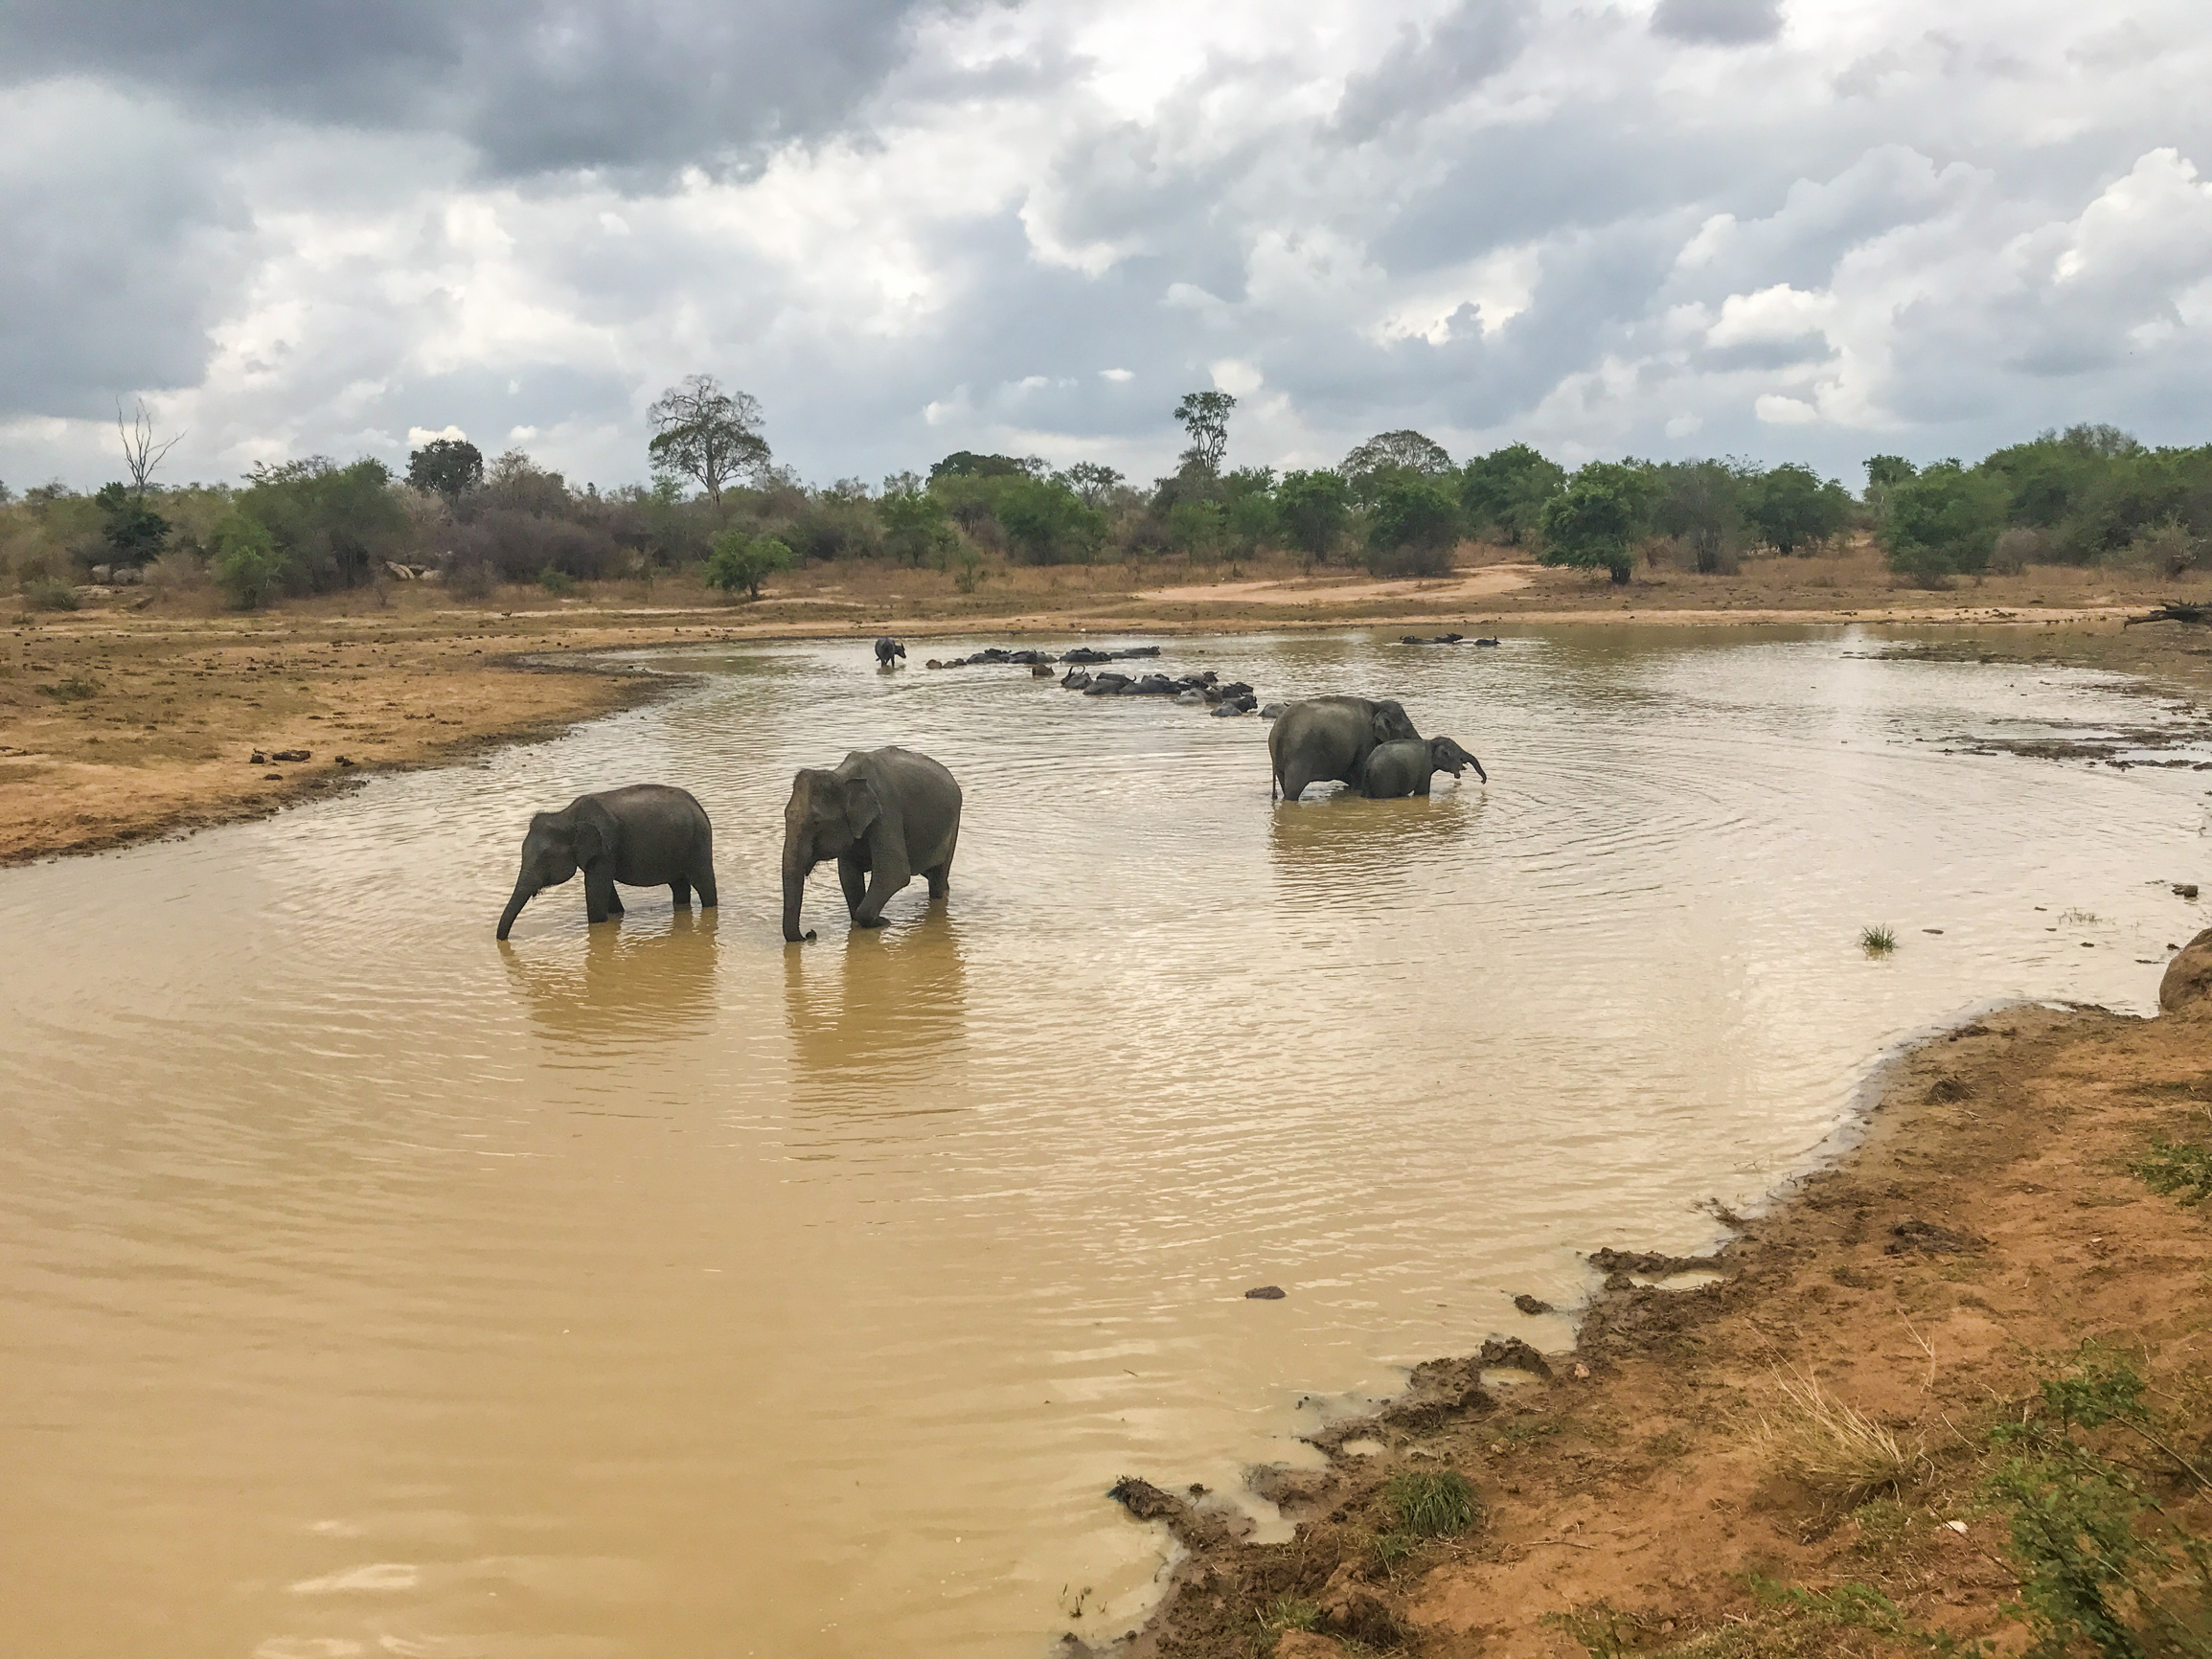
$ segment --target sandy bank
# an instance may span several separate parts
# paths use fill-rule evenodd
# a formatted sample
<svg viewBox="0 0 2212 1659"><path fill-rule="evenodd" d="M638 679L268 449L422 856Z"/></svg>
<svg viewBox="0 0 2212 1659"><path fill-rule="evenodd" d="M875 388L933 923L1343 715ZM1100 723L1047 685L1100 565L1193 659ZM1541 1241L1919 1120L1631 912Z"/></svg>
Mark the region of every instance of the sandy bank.
<svg viewBox="0 0 2212 1659"><path fill-rule="evenodd" d="M2212 994L2183 1012L2144 1021L2096 1010L2006 1009L1924 1043L1890 1067L1862 1141L1834 1165L1805 1178L1708 1262L1595 1255L1609 1275L1583 1319L1576 1351L1545 1361L1548 1376L1506 1382L1497 1367L1531 1363L1506 1346L1417 1369L1412 1391L1373 1419L1323 1434L1330 1468L1258 1480L1299 1524L1294 1543L1239 1544L1201 1499L1156 1502L1191 1549L1161 1613L1126 1651L1174 1656L1319 1655L1386 1648L1423 1656L1639 1654L1719 1656L1928 1652L1930 1640L1993 1638L1997 1653L2021 1651L2035 1558L2016 1548L1989 1483L2024 1447L1997 1443L1999 1425L2030 1424L2052 1444L2068 1437L2041 1392L2044 1381L2093 1378L2116 1360L2146 1381L2144 1424L2072 1433L2165 1512L2135 1517L2141 1535L2212 1532L2212 1396L2203 1352L2212 1318L2212 1232L2205 1212L2155 1192L2129 1167L2160 1140L2212 1145ZM1785 1397L1786 1384L1859 1413L1897 1446L1894 1481L1791 1470L1787 1450L1830 1447ZM1482 1519L1455 1537L1409 1538L1387 1483L1448 1469L1471 1482ZM1702 1289L1661 1289L1647 1282L1694 1265L1721 1276ZM2145 1612L2116 1586L2110 1605L2139 1626ZM2184 1608L2200 1591L2169 1583L2167 1599ZM2212 931L2197 953L2212 975ZM1763 1420L1786 1438L1762 1447Z"/></svg>

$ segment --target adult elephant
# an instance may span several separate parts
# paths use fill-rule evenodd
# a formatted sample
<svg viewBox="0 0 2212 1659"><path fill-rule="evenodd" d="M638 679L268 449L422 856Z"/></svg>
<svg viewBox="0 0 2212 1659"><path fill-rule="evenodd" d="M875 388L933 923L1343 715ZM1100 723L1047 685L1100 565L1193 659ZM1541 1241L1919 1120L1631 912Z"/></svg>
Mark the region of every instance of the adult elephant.
<svg viewBox="0 0 2212 1659"><path fill-rule="evenodd" d="M517 881L498 923L496 937L505 941L519 911L538 891L566 882L582 870L588 921L595 924L625 913L616 885L670 886L674 905L687 907L695 888L704 908L718 902L712 863L712 826L705 812L687 790L663 784L640 784L580 796L559 811L534 814L524 840Z"/></svg>
<svg viewBox="0 0 2212 1659"><path fill-rule="evenodd" d="M1308 784L1334 780L1358 788L1368 756L1378 744L1420 737L1400 702L1345 695L1330 695L1290 703L1276 719L1268 735L1274 784L1286 801L1296 802Z"/></svg>
<svg viewBox="0 0 2212 1659"><path fill-rule="evenodd" d="M1362 774L1361 792L1370 800L1430 795L1432 775L1441 769L1456 777L1471 766L1486 784L1487 775L1478 759L1446 736L1423 739L1401 739L1378 745L1368 756Z"/></svg>
<svg viewBox="0 0 2212 1659"><path fill-rule="evenodd" d="M931 899L946 898L963 805L960 787L944 765L924 755L891 746L870 751L854 751L835 768L799 770L787 809L782 868L785 939L794 943L810 936L800 929L804 883L817 864L834 857L852 920L863 929L881 926L884 904L920 874L927 878Z"/></svg>

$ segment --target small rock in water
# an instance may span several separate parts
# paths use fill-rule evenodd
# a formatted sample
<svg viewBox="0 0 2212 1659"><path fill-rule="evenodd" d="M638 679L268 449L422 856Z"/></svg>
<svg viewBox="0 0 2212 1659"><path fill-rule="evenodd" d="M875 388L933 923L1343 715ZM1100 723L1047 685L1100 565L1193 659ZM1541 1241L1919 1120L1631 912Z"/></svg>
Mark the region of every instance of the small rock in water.
<svg viewBox="0 0 2212 1659"><path fill-rule="evenodd" d="M1520 1293L1514 1298L1514 1304L1517 1310L1526 1315L1537 1316L1554 1311L1552 1305L1527 1293Z"/></svg>
<svg viewBox="0 0 2212 1659"><path fill-rule="evenodd" d="M2186 900L2195 900L2199 896L2199 885L2192 883L2175 883L2172 889L2175 895Z"/></svg>
<svg viewBox="0 0 2212 1659"><path fill-rule="evenodd" d="M1945 930L1937 927L1927 927L1922 930L1927 934L1939 936L1943 934Z"/></svg>
<svg viewBox="0 0 2212 1659"><path fill-rule="evenodd" d="M1243 1293L1245 1299L1264 1300L1284 1300L1287 1294L1281 1287L1274 1285L1264 1285L1249 1289Z"/></svg>

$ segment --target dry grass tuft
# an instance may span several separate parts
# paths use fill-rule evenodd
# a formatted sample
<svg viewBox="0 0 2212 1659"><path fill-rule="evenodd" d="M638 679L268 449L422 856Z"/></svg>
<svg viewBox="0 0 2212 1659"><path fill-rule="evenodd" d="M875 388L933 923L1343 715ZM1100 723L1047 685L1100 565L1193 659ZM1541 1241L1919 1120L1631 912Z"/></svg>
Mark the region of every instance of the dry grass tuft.
<svg viewBox="0 0 2212 1659"><path fill-rule="evenodd" d="M1778 1397L1772 1407L1754 1421L1749 1435L1754 1449L1765 1462L1827 1495L1842 1498L1861 1498L1884 1491L1901 1491L1911 1483L1917 1459L1893 1434L1870 1418L1830 1396L1813 1376L1794 1370L1790 1375L1773 1374Z"/></svg>

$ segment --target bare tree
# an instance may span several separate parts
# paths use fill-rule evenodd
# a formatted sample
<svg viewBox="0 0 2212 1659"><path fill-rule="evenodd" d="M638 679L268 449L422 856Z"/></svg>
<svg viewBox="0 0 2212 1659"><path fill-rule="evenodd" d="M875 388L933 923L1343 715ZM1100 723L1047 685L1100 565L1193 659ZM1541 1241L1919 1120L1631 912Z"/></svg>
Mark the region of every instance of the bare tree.
<svg viewBox="0 0 2212 1659"><path fill-rule="evenodd" d="M130 474L134 492L143 498L152 472L187 433L181 432L164 442L156 443L152 417L142 399L134 399L134 411L127 425L119 399L117 405L117 424L127 470Z"/></svg>
<svg viewBox="0 0 2212 1659"><path fill-rule="evenodd" d="M698 374L667 390L648 410L654 434L648 446L655 471L665 476L689 476L704 489L718 514L723 488L741 476L762 474L768 466L770 449L761 431L763 417L758 400L743 391L727 391L712 376Z"/></svg>

